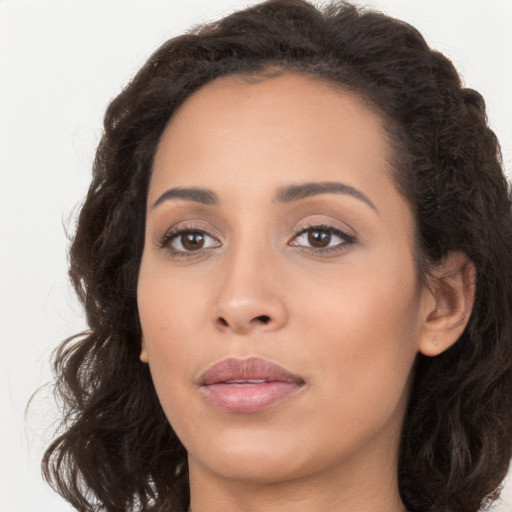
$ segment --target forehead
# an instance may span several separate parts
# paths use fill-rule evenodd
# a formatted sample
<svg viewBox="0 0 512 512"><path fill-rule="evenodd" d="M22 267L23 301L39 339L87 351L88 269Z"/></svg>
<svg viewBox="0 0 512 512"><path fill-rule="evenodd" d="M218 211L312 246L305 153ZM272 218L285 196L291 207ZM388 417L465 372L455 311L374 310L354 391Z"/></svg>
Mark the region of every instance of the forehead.
<svg viewBox="0 0 512 512"><path fill-rule="evenodd" d="M357 96L325 83L300 75L287 73L269 78L250 78L238 76L223 77L208 84L190 96L172 117L162 136L155 159L150 195L155 187L161 188L171 181L173 186L205 185L221 187L250 182L254 188L268 184L275 188L284 182L344 179L355 186L360 179L390 179L390 150L381 119Z"/></svg>

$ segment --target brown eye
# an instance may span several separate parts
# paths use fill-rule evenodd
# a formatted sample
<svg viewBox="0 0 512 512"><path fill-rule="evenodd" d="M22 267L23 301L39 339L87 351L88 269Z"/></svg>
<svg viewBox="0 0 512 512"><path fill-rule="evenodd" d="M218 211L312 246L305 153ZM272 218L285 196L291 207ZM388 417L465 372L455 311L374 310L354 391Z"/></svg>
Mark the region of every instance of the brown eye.
<svg viewBox="0 0 512 512"><path fill-rule="evenodd" d="M218 247L221 245L217 239L205 232L194 229L184 229L164 235L165 236L160 244L161 247L168 247L174 255L182 254L181 255L193 254L202 250Z"/></svg>
<svg viewBox="0 0 512 512"><path fill-rule="evenodd" d="M309 244L313 247L317 248L321 248L329 246L331 239L331 233L321 230L310 230L307 237Z"/></svg>
<svg viewBox="0 0 512 512"><path fill-rule="evenodd" d="M191 251L197 250L203 248L205 240L204 234L200 232L190 232L181 235L181 243L182 247L186 250Z"/></svg>
<svg viewBox="0 0 512 512"><path fill-rule="evenodd" d="M354 236L344 232L340 229L328 226L317 226L304 229L297 234L288 244L292 246L306 248L313 252L317 251L318 253L327 252L333 252L345 249L349 246L353 245L356 241Z"/></svg>

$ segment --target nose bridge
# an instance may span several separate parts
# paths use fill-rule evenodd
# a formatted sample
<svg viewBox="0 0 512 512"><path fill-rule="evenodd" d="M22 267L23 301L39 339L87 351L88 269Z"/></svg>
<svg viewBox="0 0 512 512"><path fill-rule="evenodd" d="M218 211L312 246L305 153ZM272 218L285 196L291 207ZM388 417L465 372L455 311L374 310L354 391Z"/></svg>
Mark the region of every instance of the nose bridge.
<svg viewBox="0 0 512 512"><path fill-rule="evenodd" d="M272 249L271 244L260 235L234 241L227 252L219 281L219 286L214 315L214 321L217 328L244 333L256 330L273 330L281 328L286 322L287 314L281 289L279 285L278 274L278 258Z"/></svg>

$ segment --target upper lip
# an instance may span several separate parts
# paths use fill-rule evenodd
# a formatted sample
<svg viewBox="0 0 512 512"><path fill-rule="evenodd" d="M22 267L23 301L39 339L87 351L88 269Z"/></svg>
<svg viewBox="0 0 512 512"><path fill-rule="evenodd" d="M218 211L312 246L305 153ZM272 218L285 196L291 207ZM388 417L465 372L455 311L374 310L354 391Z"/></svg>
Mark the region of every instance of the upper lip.
<svg viewBox="0 0 512 512"><path fill-rule="evenodd" d="M288 371L281 366L268 360L256 357L244 358L246 359L229 358L219 361L208 368L200 377L199 381L200 385L205 386L225 382L237 380L239 381L252 380L277 381L304 384L304 379Z"/></svg>

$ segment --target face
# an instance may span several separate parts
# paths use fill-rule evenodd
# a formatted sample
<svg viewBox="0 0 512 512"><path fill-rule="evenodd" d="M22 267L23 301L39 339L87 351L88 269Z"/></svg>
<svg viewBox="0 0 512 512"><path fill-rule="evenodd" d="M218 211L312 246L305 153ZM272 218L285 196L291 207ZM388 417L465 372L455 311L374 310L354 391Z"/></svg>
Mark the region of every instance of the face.
<svg viewBox="0 0 512 512"><path fill-rule="evenodd" d="M413 254L413 220L410 209L395 187L390 166L390 152L380 120L356 97L303 77L288 74L252 83L236 77L223 78L209 84L189 98L172 119L161 138L149 187L145 242L138 284L138 302L143 334L141 359L149 364L155 387L167 418L188 451L190 471L200 470L224 478L269 482L335 471L347 472L395 459L411 372L421 334L425 294L418 281Z"/></svg>

